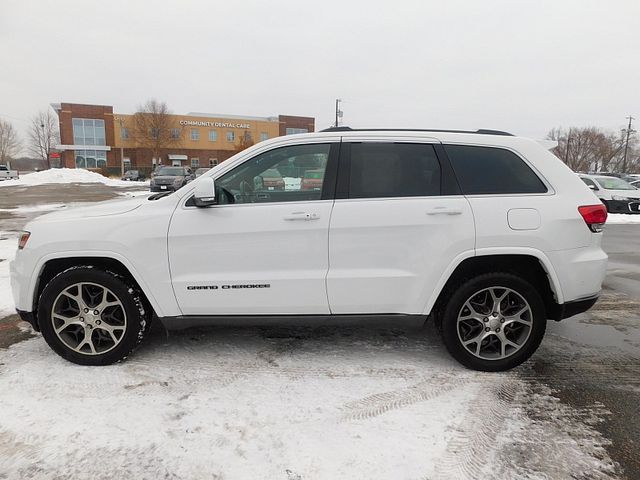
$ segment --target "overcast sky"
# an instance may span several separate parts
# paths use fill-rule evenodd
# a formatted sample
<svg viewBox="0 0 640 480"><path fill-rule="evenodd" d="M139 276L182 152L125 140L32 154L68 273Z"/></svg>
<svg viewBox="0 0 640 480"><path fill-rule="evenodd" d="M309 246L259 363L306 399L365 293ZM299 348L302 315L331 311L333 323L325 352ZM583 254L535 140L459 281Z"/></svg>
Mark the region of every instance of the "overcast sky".
<svg viewBox="0 0 640 480"><path fill-rule="evenodd" d="M24 133L27 118L56 101L113 105L116 112L129 113L151 96L166 102L174 113L203 112L258 116L286 114L315 116L318 130L333 123L335 97L343 99L344 124L356 127L495 128L541 139L552 126L599 126L616 130L624 125L626 115L640 116L640 0L466 1L334 1L270 0L216 1L58 0L54 1L0 0L0 114Z"/></svg>

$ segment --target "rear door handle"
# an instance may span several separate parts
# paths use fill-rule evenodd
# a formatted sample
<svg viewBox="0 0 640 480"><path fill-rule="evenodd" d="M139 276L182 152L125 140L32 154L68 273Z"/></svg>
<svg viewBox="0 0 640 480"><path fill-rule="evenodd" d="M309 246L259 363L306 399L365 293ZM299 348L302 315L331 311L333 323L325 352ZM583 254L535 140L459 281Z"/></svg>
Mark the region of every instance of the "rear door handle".
<svg viewBox="0 0 640 480"><path fill-rule="evenodd" d="M462 210L453 208L443 207L434 207L433 209L426 211L427 215L458 215L462 214Z"/></svg>
<svg viewBox="0 0 640 480"><path fill-rule="evenodd" d="M317 220L321 217L316 213L298 212L294 212L289 215L284 217L284 220L289 221L306 221Z"/></svg>

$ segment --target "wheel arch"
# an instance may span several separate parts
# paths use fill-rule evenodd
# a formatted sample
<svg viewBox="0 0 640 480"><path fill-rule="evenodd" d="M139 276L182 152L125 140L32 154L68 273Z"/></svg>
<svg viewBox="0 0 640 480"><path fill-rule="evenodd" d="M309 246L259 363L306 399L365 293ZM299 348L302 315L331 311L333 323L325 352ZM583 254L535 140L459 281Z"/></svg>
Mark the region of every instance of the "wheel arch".
<svg viewBox="0 0 640 480"><path fill-rule="evenodd" d="M37 308L39 298L45 286L57 275L71 268L79 266L89 266L103 270L110 271L124 277L134 285L140 292L147 307L151 308L157 315L160 312L158 303L153 296L144 282L133 267L125 260L112 255L84 255L62 256L43 259L35 270L37 273L33 285L33 290L32 301L34 316L37 320Z"/></svg>
<svg viewBox="0 0 640 480"><path fill-rule="evenodd" d="M441 308L455 286L468 279L481 274L498 271L513 273L530 282L539 292L543 300L548 318L558 319L560 306L564 301L559 280L548 258L540 252L529 249L525 252L512 253L502 252L486 252L460 259L451 266L439 283L439 287L425 308L425 314L437 313Z"/></svg>

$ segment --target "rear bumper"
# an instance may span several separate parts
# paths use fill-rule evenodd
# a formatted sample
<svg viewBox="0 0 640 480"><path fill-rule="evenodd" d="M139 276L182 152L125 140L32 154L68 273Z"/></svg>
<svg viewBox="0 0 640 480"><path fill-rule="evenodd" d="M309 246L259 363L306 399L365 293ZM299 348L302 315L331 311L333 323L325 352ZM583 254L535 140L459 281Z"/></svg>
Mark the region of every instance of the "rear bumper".
<svg viewBox="0 0 640 480"><path fill-rule="evenodd" d="M600 294L558 305L556 305L555 311L550 312L550 319L558 321L575 316L588 310L596 303Z"/></svg>

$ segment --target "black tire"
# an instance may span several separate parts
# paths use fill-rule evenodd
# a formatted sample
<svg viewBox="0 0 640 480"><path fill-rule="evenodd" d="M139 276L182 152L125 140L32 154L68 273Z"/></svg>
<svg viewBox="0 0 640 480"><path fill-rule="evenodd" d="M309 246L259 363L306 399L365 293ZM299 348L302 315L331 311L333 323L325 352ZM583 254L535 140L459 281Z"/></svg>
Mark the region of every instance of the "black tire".
<svg viewBox="0 0 640 480"><path fill-rule="evenodd" d="M482 371L503 371L516 367L531 357L540 344L545 333L547 320L543 301L537 290L528 282L515 274L503 272L494 272L480 275L464 281L453 290L443 309L439 319L441 323L441 335L446 348L455 359L467 368ZM531 312L530 319L531 325L526 331L528 335L519 348L506 358L486 359L475 355L464 346L459 332L458 319L462 312L466 302L472 298L476 293L492 288L504 288L512 290L528 303ZM487 325L479 324L481 332Z"/></svg>
<svg viewBox="0 0 640 480"><path fill-rule="evenodd" d="M145 307L145 302L141 293L123 277L117 274L89 266L77 266L66 270L53 278L44 288L38 303L38 322L43 336L51 348L60 356L71 362L82 365L108 365L123 360L130 355L142 341L149 330L151 318L150 309ZM79 283L87 283L102 287L109 290L109 298L115 297L121 304L115 308L120 308L126 316L123 327L119 327L119 331L124 330L116 340L112 341L115 345L107 351L94 353L89 352L83 353L74 350L61 339L56 332L52 315L54 303L65 290ZM96 334L102 327L96 326ZM93 351L93 340L90 347ZM103 319L104 325L108 322Z"/></svg>

